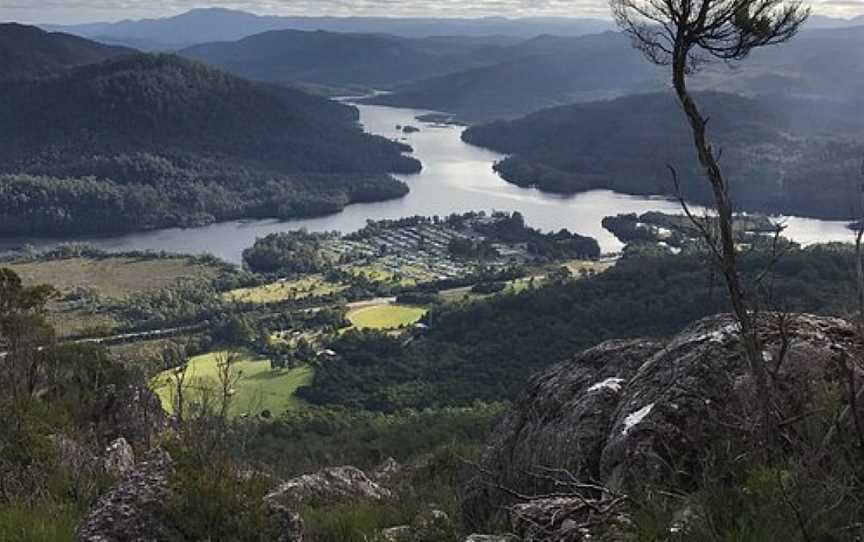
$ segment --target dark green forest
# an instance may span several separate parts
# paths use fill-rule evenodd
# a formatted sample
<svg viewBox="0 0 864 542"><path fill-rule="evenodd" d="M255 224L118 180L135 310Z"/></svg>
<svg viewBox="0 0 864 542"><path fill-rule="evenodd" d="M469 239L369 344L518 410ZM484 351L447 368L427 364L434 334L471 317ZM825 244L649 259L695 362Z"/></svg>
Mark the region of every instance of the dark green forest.
<svg viewBox="0 0 864 542"><path fill-rule="evenodd" d="M684 196L701 204L712 202L710 188L702 179L683 116L672 95L648 94L545 110L514 121L500 121L468 129L462 136L465 141L511 155L494 166L501 176L518 186L536 186L544 191L567 194L596 189L608 189L636 195L675 195L669 164L677 170ZM853 217L854 209L847 203L857 198L860 164L864 144L843 132L803 130L803 120L793 120L790 110L795 102L771 102L718 93L701 93L698 98L706 110L718 149L722 149L721 159L739 210L840 219Z"/></svg>
<svg viewBox="0 0 864 542"><path fill-rule="evenodd" d="M130 49L105 45L68 34L58 33L48 33L36 27L12 23L0 24L0 80L19 79L42 77L57 74L73 67L94 63L135 52Z"/></svg>
<svg viewBox="0 0 864 542"><path fill-rule="evenodd" d="M403 155L406 146L361 132L356 109L290 89L252 83L174 56L134 55L79 68L46 78L0 83L0 174L0 234L59 235L100 234L169 226L188 226L241 217L300 217L337 212L347 204L401 197L408 188L387 173L419 171L420 163Z"/></svg>
<svg viewBox="0 0 864 542"><path fill-rule="evenodd" d="M341 356L317 367L313 384L300 390L300 396L318 405L336 405L383 411L471 404L475 401L505 401L515 399L529 376L584 349L609 339L672 335L701 317L729 310L720 277L713 276L704 255L654 256L633 252L609 271L590 279L551 284L514 295L500 295L488 301L441 305L425 317L430 329L404 348L401 340L381 333L346 333L331 346ZM754 291L759 292L762 308L844 316L854 312L853 253L847 248L826 245L787 253ZM773 256L765 250L748 254L741 262L751 280L768 268Z"/></svg>

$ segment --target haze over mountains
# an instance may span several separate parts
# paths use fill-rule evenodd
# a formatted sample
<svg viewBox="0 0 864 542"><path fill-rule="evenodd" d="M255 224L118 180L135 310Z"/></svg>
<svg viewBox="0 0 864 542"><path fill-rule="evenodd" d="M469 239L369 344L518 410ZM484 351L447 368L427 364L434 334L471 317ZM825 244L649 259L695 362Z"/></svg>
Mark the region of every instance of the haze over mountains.
<svg viewBox="0 0 864 542"><path fill-rule="evenodd" d="M494 65L466 70L405 85L390 94L373 98L376 104L441 110L456 114L468 121L480 121L521 115L541 109L576 102L615 97L637 92L653 92L669 87L665 72L647 63L622 35L611 32L575 38L540 37L511 48L522 52L509 60ZM854 53L864 50L864 26L837 29L806 30L785 47L761 50L734 68L719 63L708 65L693 78L692 86L699 89L735 92L750 96L769 94L845 102L860 103L864 81L864 55Z"/></svg>
<svg viewBox="0 0 864 542"><path fill-rule="evenodd" d="M344 33L382 33L406 37L450 36L484 36L497 35L530 38L541 34L580 35L612 29L613 25L609 20L546 18L511 19L501 17L474 19L362 17L296 17L264 16L238 11L218 8L196 9L174 17L112 23L97 23L77 25L42 25L46 29L66 32L108 43L121 44L148 50L178 49L196 44L218 41L234 41L263 32L288 29L311 31L319 30Z"/></svg>
<svg viewBox="0 0 864 542"><path fill-rule="evenodd" d="M306 83L340 86L361 85L371 89L387 89L399 84L500 62L513 55L512 46L522 40L502 36L482 37L447 37L407 38L383 34L348 34L319 31L282 30L263 33L234 42L222 42L200 45L182 50L179 54L248 78L264 81Z"/></svg>

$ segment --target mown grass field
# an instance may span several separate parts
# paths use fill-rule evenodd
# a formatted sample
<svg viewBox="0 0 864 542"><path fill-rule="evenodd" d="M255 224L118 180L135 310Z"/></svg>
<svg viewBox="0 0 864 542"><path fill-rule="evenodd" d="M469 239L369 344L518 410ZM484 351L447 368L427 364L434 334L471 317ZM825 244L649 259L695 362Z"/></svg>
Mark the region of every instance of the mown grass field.
<svg viewBox="0 0 864 542"><path fill-rule="evenodd" d="M376 329L381 330L396 329L404 325L411 325L418 322L427 312L425 308L397 305L377 305L369 307L358 308L348 313L347 317L354 327L360 329Z"/></svg>
<svg viewBox="0 0 864 542"><path fill-rule="evenodd" d="M140 259L124 257L110 257L98 259L82 258L7 264L7 266L20 275L26 284L50 284L64 294L80 288L91 289L106 297L113 298L121 298L133 293L157 290L173 284L182 279L201 278L215 278L220 271L216 268L195 263L185 258Z"/></svg>
<svg viewBox="0 0 864 542"><path fill-rule="evenodd" d="M292 299L301 299L328 295L345 290L347 286L340 284L336 284L326 281L321 275L314 275L291 281L282 281L255 287L234 290L225 294L227 299L243 303L265 304L276 303Z"/></svg>
<svg viewBox="0 0 864 542"><path fill-rule="evenodd" d="M303 403L294 395L298 388L310 383L315 371L308 366L287 370L271 370L269 360L247 357L238 363L236 368L240 375L240 379L233 393L230 414L235 417L244 414L258 414L267 409L275 416L298 407ZM218 386L217 371L217 352L194 357L186 368L186 382L190 384L187 391L194 400L206 393L214 394ZM163 405L168 411L172 411L175 393L169 384L171 372L165 371L154 378L152 386L161 399Z"/></svg>

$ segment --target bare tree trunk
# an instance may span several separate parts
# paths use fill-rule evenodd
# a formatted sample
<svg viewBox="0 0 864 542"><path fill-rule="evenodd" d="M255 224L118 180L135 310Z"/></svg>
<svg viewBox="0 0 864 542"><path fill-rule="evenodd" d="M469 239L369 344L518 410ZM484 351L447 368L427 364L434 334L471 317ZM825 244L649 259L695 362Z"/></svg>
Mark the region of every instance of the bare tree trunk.
<svg viewBox="0 0 864 542"><path fill-rule="evenodd" d="M857 329L860 337L864 338L864 264L862 250L862 240L864 240L864 217L863 215L857 227L855 242L856 278L857 286L858 310Z"/></svg>
<svg viewBox="0 0 864 542"><path fill-rule="evenodd" d="M735 244L733 207L730 199L727 185L711 146L707 141L706 130L707 123L687 89L686 80L687 57L685 52L674 59L673 68L673 81L676 93L690 124L699 161L712 187L718 216L719 244L717 251L720 268L726 283L735 316L741 329L741 335L747 361L759 395L761 420L763 433L767 440L772 440L771 399L768 375L762 355L761 342L752 317L747 304L737 264L737 249ZM710 243L715 241L706 239Z"/></svg>

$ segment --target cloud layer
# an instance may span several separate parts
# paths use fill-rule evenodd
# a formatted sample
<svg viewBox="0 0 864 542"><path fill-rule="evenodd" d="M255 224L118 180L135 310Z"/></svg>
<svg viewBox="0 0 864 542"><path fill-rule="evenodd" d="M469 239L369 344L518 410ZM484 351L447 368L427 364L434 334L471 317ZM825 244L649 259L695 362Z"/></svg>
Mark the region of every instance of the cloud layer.
<svg viewBox="0 0 864 542"><path fill-rule="evenodd" d="M295 15L341 15L460 17L499 16L512 17L541 16L609 17L607 0L341 0L83 0L1 0L0 5L0 20L30 22L74 23L176 15L190 9L202 7L224 7L264 14ZM813 0L814 12L827 15L848 16L864 14L864 0Z"/></svg>

